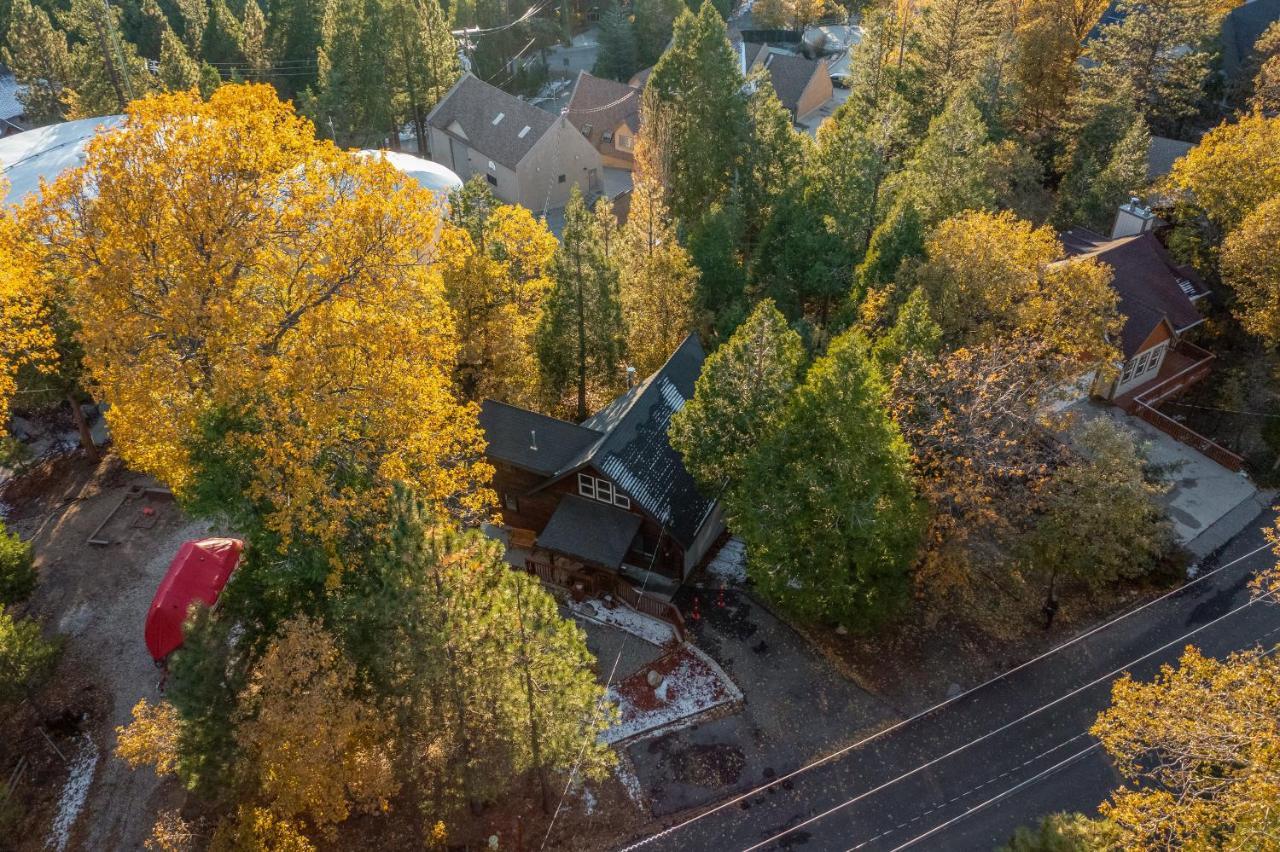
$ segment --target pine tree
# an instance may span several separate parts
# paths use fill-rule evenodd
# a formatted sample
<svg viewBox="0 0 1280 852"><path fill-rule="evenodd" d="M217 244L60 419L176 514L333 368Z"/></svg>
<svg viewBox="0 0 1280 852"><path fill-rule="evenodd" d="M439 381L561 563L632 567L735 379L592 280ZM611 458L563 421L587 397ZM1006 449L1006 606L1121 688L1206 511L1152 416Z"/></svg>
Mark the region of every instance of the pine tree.
<svg viewBox="0 0 1280 852"><path fill-rule="evenodd" d="M266 20L261 8L256 0L245 0L244 12L240 23L241 43L241 50L244 60L247 79L257 82L267 82L268 72L272 65L272 58L267 39Z"/></svg>
<svg viewBox="0 0 1280 852"><path fill-rule="evenodd" d="M595 76L607 78L626 82L638 69L637 48L635 35L630 21L615 0L611 1L600 18L599 27L599 51L592 72Z"/></svg>
<svg viewBox="0 0 1280 852"><path fill-rule="evenodd" d="M996 148L989 140L988 128L971 96L966 92L959 92L951 99L942 113L930 122L928 133L902 171L893 176L892 196L895 200L911 204L919 214L926 228L966 210L990 209L995 203L996 191L993 169Z"/></svg>
<svg viewBox="0 0 1280 852"><path fill-rule="evenodd" d="M1081 219L1097 232L1107 232L1119 205L1141 191L1147 184L1148 161L1151 139L1145 119L1139 114L1112 150L1110 159L1092 187Z"/></svg>
<svg viewBox="0 0 1280 852"><path fill-rule="evenodd" d="M626 333L626 350L631 364L641 376L651 374L663 364L693 327L693 301L697 272L686 249L679 243L662 198L662 189L653 178L643 177L633 188L628 218L621 235L620 278L620 297Z"/></svg>
<svg viewBox="0 0 1280 852"><path fill-rule="evenodd" d="M72 0L70 10L59 17L75 44L71 52L72 78L75 84L68 118L81 118L124 111L130 100L143 97L152 86L152 78L145 61L138 55L135 47L120 36L120 11L97 0Z"/></svg>
<svg viewBox="0 0 1280 852"><path fill-rule="evenodd" d="M332 127L339 144L375 147L395 126L394 98L388 67L390 56L386 35L388 21L386 0L333 0L327 8L323 24L323 40L318 53L318 77L314 96L308 99L308 110L318 127Z"/></svg>
<svg viewBox="0 0 1280 852"><path fill-rule="evenodd" d="M743 215L737 204L713 204L688 231L687 242L691 257L699 272L695 294L695 311L701 327L711 340L727 338L749 311L746 270L737 247L742 243Z"/></svg>
<svg viewBox="0 0 1280 852"><path fill-rule="evenodd" d="M772 214L774 205L792 180L803 168L806 151L804 138L794 129L790 114L780 102L765 70L751 76L746 114L746 135L738 184L738 200L744 212L744 229L743 252L749 256L756 238Z"/></svg>
<svg viewBox="0 0 1280 852"><path fill-rule="evenodd" d="M9 67L18 82L27 88L19 96L27 120L35 126L65 120L68 107L68 87L72 72L70 54L65 33L55 28L45 10L33 5L30 0L13 0L3 56L4 64Z"/></svg>
<svg viewBox="0 0 1280 852"><path fill-rule="evenodd" d="M158 74L159 81L162 87L169 91L182 91L198 87L201 82L201 66L190 57L181 41L170 29L166 29L162 35Z"/></svg>
<svg viewBox="0 0 1280 852"><path fill-rule="evenodd" d="M1029 133L1038 134L1056 127L1063 118L1068 105L1078 88L1081 72L1079 60L1084 51L1084 41L1108 6L1108 0L1033 0L1025 5L1015 32L1016 50L1012 72L1015 87L1014 106L1017 126Z"/></svg>
<svg viewBox="0 0 1280 852"><path fill-rule="evenodd" d="M203 61L223 67L243 62L241 25L227 6L226 0L210 0L208 22L203 34L201 51L200 55Z"/></svg>
<svg viewBox="0 0 1280 852"><path fill-rule="evenodd" d="M760 301L727 342L709 356L696 383L694 397L672 418L668 436L673 447L682 455L686 467L709 493L720 493L727 482L738 481L749 456L773 432L785 404L797 384L804 357L803 342L770 300Z"/></svg>
<svg viewBox="0 0 1280 852"><path fill-rule="evenodd" d="M426 116L462 74L456 44L449 30L449 24L437 0L389 0L392 77L399 101L403 102L407 120L413 124L418 152L427 150Z"/></svg>
<svg viewBox="0 0 1280 852"><path fill-rule="evenodd" d="M932 0L924 8L919 28L915 31L912 49L912 64L919 76L920 90L933 109L941 108L953 94L975 79L993 58L997 42L1007 25L1000 0Z"/></svg>
<svg viewBox="0 0 1280 852"><path fill-rule="evenodd" d="M933 318L928 298L923 288L917 287L911 291L899 309L893 325L874 341L873 353L885 378L891 378L894 370L908 357L916 353L930 358L941 349L943 330Z"/></svg>
<svg viewBox="0 0 1280 852"><path fill-rule="evenodd" d="M894 205L873 233L865 257L855 271L855 295L864 295L874 290L893 283L904 263L922 256L924 249L924 225L920 215L913 204L904 200Z"/></svg>
<svg viewBox="0 0 1280 852"><path fill-rule="evenodd" d="M1057 165L1063 176L1059 188L1058 200L1053 216L1054 223L1063 228L1083 224L1104 232L1109 230L1109 223L1103 224L1108 212L1100 209L1097 188L1101 174L1109 165L1127 134L1135 131L1136 122L1142 118L1135 106L1133 93L1126 85L1111 89L1095 86L1086 89L1075 99L1070 120L1064 126L1065 147ZM1142 177L1145 178L1145 153ZM1125 200L1112 198L1112 203Z"/></svg>
<svg viewBox="0 0 1280 852"><path fill-rule="evenodd" d="M637 56L637 62L640 67L649 67L656 63L666 48L671 38L674 22L687 8L684 0L634 0L632 6L634 18L634 28Z"/></svg>
<svg viewBox="0 0 1280 852"><path fill-rule="evenodd" d="M1099 37L1091 42L1088 55L1097 65L1095 73L1111 81L1128 81L1138 106L1152 127L1166 131L1175 129L1179 121L1195 113L1202 98L1211 55L1207 46L1215 34L1221 16L1212 0L1122 0L1118 6L1120 20L1103 28Z"/></svg>
<svg viewBox="0 0 1280 852"><path fill-rule="evenodd" d="M553 287L547 299L537 341L541 380L548 399L558 406L572 389L576 399L573 410L579 422L588 416L588 390L617 388L621 381L624 346L622 314L619 292L619 274L615 228L607 202L602 201L595 212L589 209L575 185L566 204L564 229L552 265Z"/></svg>
<svg viewBox="0 0 1280 852"><path fill-rule="evenodd" d="M189 53L193 56L199 56L203 45L204 31L208 23L209 13L208 0L174 0L179 20L181 24L180 33Z"/></svg>
<svg viewBox="0 0 1280 852"><path fill-rule="evenodd" d="M325 0L281 0L267 5L267 42L271 54L277 62L291 66L301 66L304 70L282 78L279 82L282 97L288 97L305 90L315 82L315 77L305 72L311 62L315 62L322 40L323 21L330 3Z"/></svg>
<svg viewBox="0 0 1280 852"><path fill-rule="evenodd" d="M805 380L783 407L776 428L747 458L741 480L730 489L727 498L731 528L747 542L749 574L763 596L806 620L840 624L866 631L897 612L907 600L910 570L920 543L922 514L914 496L908 448L887 410L888 391L860 333L853 330L833 340L827 353L810 367Z"/></svg>
<svg viewBox="0 0 1280 852"><path fill-rule="evenodd" d="M664 165L671 212L681 223L694 223L712 204L726 199L732 184L747 125L743 78L738 67L738 60L727 39L724 22L711 3L704 3L697 15L686 12L676 22L672 43L654 68L644 92L642 133L665 127L663 137L655 140Z"/></svg>

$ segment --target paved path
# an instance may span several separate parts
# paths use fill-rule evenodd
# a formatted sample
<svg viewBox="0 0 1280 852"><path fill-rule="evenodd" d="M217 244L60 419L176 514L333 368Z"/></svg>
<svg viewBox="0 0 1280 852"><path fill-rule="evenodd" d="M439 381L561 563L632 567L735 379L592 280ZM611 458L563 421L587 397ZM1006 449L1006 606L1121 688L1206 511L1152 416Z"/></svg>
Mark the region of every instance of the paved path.
<svg viewBox="0 0 1280 852"><path fill-rule="evenodd" d="M989 850L1006 841L1016 827L1058 810L1092 810L1119 780L1086 730L1109 701L1110 685L1120 670L1148 680L1162 663L1174 662L1188 643L1218 657L1237 649L1280 643L1280 606L1252 601L1246 584L1253 572L1274 560L1259 529L1277 518L1267 511L1203 568L1227 566L1198 582L1001 679L978 688L939 709L906 722L824 764L732 804L643 845L646 850L709 849L724 850L803 849L807 852L916 849Z"/></svg>

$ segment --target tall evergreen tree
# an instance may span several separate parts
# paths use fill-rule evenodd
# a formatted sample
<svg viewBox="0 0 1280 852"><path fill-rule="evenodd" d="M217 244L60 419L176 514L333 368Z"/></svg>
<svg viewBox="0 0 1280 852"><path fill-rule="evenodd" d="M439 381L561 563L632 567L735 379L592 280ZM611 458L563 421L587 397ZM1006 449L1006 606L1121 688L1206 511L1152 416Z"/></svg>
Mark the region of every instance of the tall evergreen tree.
<svg viewBox="0 0 1280 852"><path fill-rule="evenodd" d="M240 47L244 62L247 79L258 82L265 82L268 78L268 72L272 65L272 58L267 39L266 20L261 8L256 0L245 0L244 11L240 24L241 42Z"/></svg>
<svg viewBox="0 0 1280 852"><path fill-rule="evenodd" d="M1118 6L1119 20L1104 27L1099 37L1091 42L1088 55L1097 65L1094 73L1116 82L1125 81L1130 85L1137 104L1152 127L1168 132L1176 128L1179 121L1195 113L1203 96L1203 88L1209 70L1210 42L1216 32L1222 14L1214 0L1121 0Z"/></svg>
<svg viewBox="0 0 1280 852"><path fill-rule="evenodd" d="M756 238L771 216L774 206L788 185L803 167L806 153L804 138L794 129L791 116L778 98L765 70L751 76L746 114L746 134L739 174L738 199L744 214L744 229L743 252L749 256Z"/></svg>
<svg viewBox="0 0 1280 852"><path fill-rule="evenodd" d="M391 62L394 67L392 78L398 94L396 99L404 104L404 117L413 125L419 153L427 150L426 116L462 74L456 44L450 32L449 23L437 0L390 0L390 37L392 44Z"/></svg>
<svg viewBox="0 0 1280 852"><path fill-rule="evenodd" d="M201 66L188 55L184 45L171 29L166 29L161 36L161 49L159 57L158 78L161 86L168 91L182 91L198 87L201 82Z"/></svg>
<svg viewBox="0 0 1280 852"><path fill-rule="evenodd" d="M622 81L626 81L639 69L636 40L631 22L615 0L611 1L599 19L599 50L592 73L597 76Z"/></svg>
<svg viewBox="0 0 1280 852"><path fill-rule="evenodd" d="M227 67L243 62L242 37L240 23L229 9L225 0L211 0L209 7L209 16L207 25L204 31L200 56L203 61L221 67Z"/></svg>
<svg viewBox="0 0 1280 852"><path fill-rule="evenodd" d="M602 201L595 212L589 209L575 185L566 204L564 230L552 264L553 287L545 303L543 317L536 341L542 382L549 399L558 406L572 389L575 417L580 421L588 416L588 391L595 388L616 389L621 383L624 346L622 312L619 291L619 274L615 227L608 203Z"/></svg>
<svg viewBox="0 0 1280 852"><path fill-rule="evenodd" d="M637 54L637 62L640 67L648 67L656 63L666 48L671 38L674 22L687 8L684 0L634 0L632 7L634 18L634 30Z"/></svg>
<svg viewBox="0 0 1280 852"><path fill-rule="evenodd" d="M318 53L319 71L315 93L307 98L308 110L319 128L331 128L339 144L375 147L395 129L393 94L389 77L387 34L388 21L386 0L333 0L327 7L323 25L323 40Z"/></svg>
<svg viewBox="0 0 1280 852"><path fill-rule="evenodd" d="M308 73L315 63L322 40L323 24L329 2L325 0L280 0L267 5L267 41L271 54L277 62L302 69L280 78L279 83L283 96L291 96L303 91L315 82L314 72Z"/></svg>
<svg viewBox="0 0 1280 852"><path fill-rule="evenodd" d="M839 624L858 630L870 629L898 611L908 597L909 573L920 543L922 515L914 494L908 447L887 411L888 390L860 332L853 331L836 338L783 408L776 429L747 458L741 480L727 494L731 526L747 543L749 573L761 594L804 619Z"/></svg>
<svg viewBox="0 0 1280 852"><path fill-rule="evenodd" d="M965 210L989 209L995 203L996 191L993 170L997 148L989 140L989 130L970 94L963 91L951 98L943 112L930 122L928 133L902 171L893 176L892 186L893 198L914 206L926 228Z"/></svg>
<svg viewBox="0 0 1280 852"><path fill-rule="evenodd" d="M895 204L873 232L866 254L854 273L855 297L861 297L871 291L893 283L904 263L920 257L924 250L925 227L920 214L909 200L904 199Z"/></svg>
<svg viewBox="0 0 1280 852"><path fill-rule="evenodd" d="M72 78L75 82L69 117L81 118L123 111L130 100L144 96L152 86L153 79L144 60L138 54L135 47L120 36L120 11L97 0L73 0L70 9L59 18L75 43L71 53Z"/></svg>
<svg viewBox="0 0 1280 852"><path fill-rule="evenodd" d="M687 225L694 222L714 203L726 199L731 188L747 127L744 80L738 66L738 59L727 38L724 22L711 3L704 3L697 15L686 12L676 22L672 43L654 68L644 92L644 133L663 129L662 135L654 139L666 179L670 207L677 220Z"/></svg>
<svg viewBox="0 0 1280 852"><path fill-rule="evenodd" d="M954 93L977 77L993 59L996 45L1006 27L1005 6L1000 0L932 0L924 8L919 27L915 30L912 48L912 64L919 76L920 91L929 105L935 110L941 108Z"/></svg>
<svg viewBox="0 0 1280 852"><path fill-rule="evenodd" d="M1053 217L1055 224L1063 228L1081 224L1104 231L1109 229L1100 220L1106 216L1099 194L1099 180L1119 151L1120 144L1128 134L1140 132L1135 127L1142 118L1135 105L1132 90L1127 86L1116 87L1090 86L1081 92L1074 101L1071 119L1064 125L1065 146L1057 164L1062 177L1059 187L1058 200ZM1101 194L1112 205L1124 200L1115 198L1107 191ZM1145 178L1145 153L1141 178ZM1137 184L1125 188L1131 191ZM1137 140L1129 139L1131 145Z"/></svg>
<svg viewBox="0 0 1280 852"><path fill-rule="evenodd" d="M1084 51L1086 37L1097 23L1108 4L1108 0L1032 0L1025 5L1015 32L1016 50L1012 71L1014 87L1014 122L1025 132L1038 135L1055 128L1063 118L1071 99L1078 89L1081 73L1080 58Z"/></svg>
<svg viewBox="0 0 1280 852"><path fill-rule="evenodd" d="M3 57L4 64L9 67L18 82L27 88L18 95L27 120L36 126L64 120L67 114L68 88L72 73L70 53L65 33L55 28L45 10L32 4L30 0L13 0Z"/></svg>
<svg viewBox="0 0 1280 852"><path fill-rule="evenodd" d="M695 385L694 397L670 420L669 437L673 447L680 452L689 471L709 493L719 493L727 483L740 478L749 455L773 432L786 402L798 382L804 357L803 342L771 301L763 299L723 345L709 356Z"/></svg>

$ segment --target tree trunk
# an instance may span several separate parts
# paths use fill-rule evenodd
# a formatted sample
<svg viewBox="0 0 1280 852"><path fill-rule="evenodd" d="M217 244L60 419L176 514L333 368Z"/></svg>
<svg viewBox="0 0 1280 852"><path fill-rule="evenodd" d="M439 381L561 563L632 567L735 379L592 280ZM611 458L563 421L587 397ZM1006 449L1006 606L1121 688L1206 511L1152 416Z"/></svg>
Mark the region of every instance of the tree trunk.
<svg viewBox="0 0 1280 852"><path fill-rule="evenodd" d="M517 575L515 588L521 646L521 658L529 716L532 761L537 774L540 788L542 807L544 814L551 814L551 798L541 754L541 739L534 696L534 688L531 673L521 588L525 580Z"/></svg>
<svg viewBox="0 0 1280 852"><path fill-rule="evenodd" d="M112 56L111 35L108 29L111 25L108 17L109 9L105 0L101 0L102 4L102 9L94 14L95 27L97 31L105 69L118 99L120 113L127 109L128 100L121 78L121 69L117 68Z"/></svg>
<svg viewBox="0 0 1280 852"><path fill-rule="evenodd" d="M97 460L100 456L99 449L95 443L90 429L81 407L76 401L73 394L68 392L65 397L70 406L78 432L81 446L92 460Z"/></svg>

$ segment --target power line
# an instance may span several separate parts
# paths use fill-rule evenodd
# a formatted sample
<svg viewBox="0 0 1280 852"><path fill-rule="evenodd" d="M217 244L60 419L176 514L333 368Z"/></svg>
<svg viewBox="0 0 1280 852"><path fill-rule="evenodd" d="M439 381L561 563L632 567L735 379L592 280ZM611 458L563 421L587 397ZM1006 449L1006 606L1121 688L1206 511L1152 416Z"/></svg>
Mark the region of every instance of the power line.
<svg viewBox="0 0 1280 852"><path fill-rule="evenodd" d="M754 852L796 831L811 825L843 809L946 760L1019 724L1036 715L1104 682L1112 679L1153 656L1185 641L1192 636L1211 627L1227 618L1271 597L1270 592L1261 596L1252 598L1245 603L1178 637L1083 685L943 754L851 798L747 848L742 852Z"/></svg>
<svg viewBox="0 0 1280 852"><path fill-rule="evenodd" d="M805 765L789 773L687 818L676 824L624 847L620 852L632 852L747 799L760 794L773 787L859 748L868 743L909 725L1051 656L1126 619L1194 586L1208 578L1271 547L1269 542L1225 564L1200 574L1190 581L1066 641L1031 659L991 678L975 686Z"/></svg>

